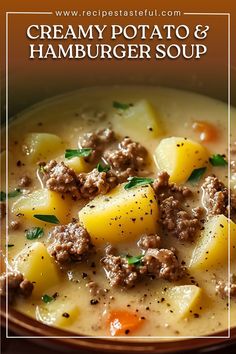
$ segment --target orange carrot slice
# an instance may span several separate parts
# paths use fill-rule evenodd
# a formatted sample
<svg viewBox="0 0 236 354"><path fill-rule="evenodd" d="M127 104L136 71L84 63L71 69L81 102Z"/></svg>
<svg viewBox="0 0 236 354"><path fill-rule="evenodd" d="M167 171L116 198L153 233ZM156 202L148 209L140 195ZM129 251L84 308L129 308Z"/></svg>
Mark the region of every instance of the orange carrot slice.
<svg viewBox="0 0 236 354"><path fill-rule="evenodd" d="M130 312L125 310L115 310L110 312L107 322L111 336L118 336L127 335L131 334L141 326L143 322L141 318L135 313Z"/></svg>
<svg viewBox="0 0 236 354"><path fill-rule="evenodd" d="M204 142L214 141L215 140L218 138L218 133L217 129L213 124L203 121L195 121L192 126L193 130L200 133L200 140Z"/></svg>

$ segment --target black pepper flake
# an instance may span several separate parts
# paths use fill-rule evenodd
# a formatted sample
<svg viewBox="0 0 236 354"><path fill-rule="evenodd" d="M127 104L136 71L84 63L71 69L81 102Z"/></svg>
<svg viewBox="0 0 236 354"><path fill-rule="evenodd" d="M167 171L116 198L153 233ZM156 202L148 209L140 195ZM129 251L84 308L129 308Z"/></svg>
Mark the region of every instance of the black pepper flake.
<svg viewBox="0 0 236 354"><path fill-rule="evenodd" d="M69 314L65 312L65 313L62 314L63 317L68 318L71 316Z"/></svg>
<svg viewBox="0 0 236 354"><path fill-rule="evenodd" d="M130 330L128 329L126 329L125 332L126 335L130 333Z"/></svg>
<svg viewBox="0 0 236 354"><path fill-rule="evenodd" d="M194 313L194 318L199 318L201 316L197 313Z"/></svg>
<svg viewBox="0 0 236 354"><path fill-rule="evenodd" d="M99 303L100 302L96 299L91 299L90 302L91 305L95 305Z"/></svg>
<svg viewBox="0 0 236 354"><path fill-rule="evenodd" d="M223 228L224 228L224 225L220 224L220 227Z"/></svg>
<svg viewBox="0 0 236 354"><path fill-rule="evenodd" d="M19 159L16 164L18 166L16 167L21 167L22 165L22 163Z"/></svg>
<svg viewBox="0 0 236 354"><path fill-rule="evenodd" d="M83 272L82 274L82 278L84 279L89 275L87 273Z"/></svg>

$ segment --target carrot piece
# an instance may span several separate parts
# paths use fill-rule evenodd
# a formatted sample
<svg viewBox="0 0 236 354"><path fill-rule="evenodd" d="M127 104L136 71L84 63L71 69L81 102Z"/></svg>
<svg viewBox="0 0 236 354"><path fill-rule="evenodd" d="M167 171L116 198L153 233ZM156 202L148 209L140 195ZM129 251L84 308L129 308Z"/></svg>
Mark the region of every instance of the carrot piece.
<svg viewBox="0 0 236 354"><path fill-rule="evenodd" d="M111 336L119 336L131 334L141 326L143 322L141 318L136 314L125 310L113 310L115 311L111 311L108 317L107 322Z"/></svg>
<svg viewBox="0 0 236 354"><path fill-rule="evenodd" d="M200 133L200 140L204 142L207 142L216 140L218 136L218 132L216 127L212 124L204 121L195 121L192 126L193 130Z"/></svg>

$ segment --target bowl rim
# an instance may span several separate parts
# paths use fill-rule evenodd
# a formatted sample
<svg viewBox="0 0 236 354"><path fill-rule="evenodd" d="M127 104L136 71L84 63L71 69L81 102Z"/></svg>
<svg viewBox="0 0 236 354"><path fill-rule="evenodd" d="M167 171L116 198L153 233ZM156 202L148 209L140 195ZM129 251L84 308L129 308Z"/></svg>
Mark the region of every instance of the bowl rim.
<svg viewBox="0 0 236 354"><path fill-rule="evenodd" d="M229 344L236 343L236 327L230 328L230 336L228 336L228 330L221 331L211 334L204 338L190 338L167 341L149 340L144 341L138 338L138 340L129 340L109 337L105 338L84 337L81 335L62 329L46 325L20 312L13 308L9 308L8 315L8 321L9 329L16 333L16 337L28 336L24 339L36 339L39 345L54 347L61 349L67 348L71 350L82 349L92 351L98 351L120 353L172 353L181 351L206 349L207 348L218 349ZM6 302L3 297L1 300L1 324L5 327L7 319L6 306ZM39 339L44 340L41 344ZM216 336L220 337L222 338L216 338Z"/></svg>

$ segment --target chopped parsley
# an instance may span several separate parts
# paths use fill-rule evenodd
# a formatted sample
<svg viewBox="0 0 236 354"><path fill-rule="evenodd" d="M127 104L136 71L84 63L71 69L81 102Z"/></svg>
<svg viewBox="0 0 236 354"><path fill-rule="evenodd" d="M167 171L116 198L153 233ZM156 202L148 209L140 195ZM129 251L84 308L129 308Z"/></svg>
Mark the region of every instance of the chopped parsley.
<svg viewBox="0 0 236 354"><path fill-rule="evenodd" d="M194 169L191 174L189 178L188 179L189 182L198 182L201 178L204 173L205 173L206 169L206 167L201 167L203 168Z"/></svg>
<svg viewBox="0 0 236 354"><path fill-rule="evenodd" d="M60 222L56 216L54 215L47 215L35 214L34 216L35 218L45 222L55 224L59 224Z"/></svg>
<svg viewBox="0 0 236 354"><path fill-rule="evenodd" d="M22 194L22 191L21 190L17 188L16 190L15 188L15 190L8 193L8 198L12 198L16 197L21 194ZM7 196L7 194L5 192L1 191L0 196L0 201L3 202L6 200Z"/></svg>
<svg viewBox="0 0 236 354"><path fill-rule="evenodd" d="M49 303L54 300L54 298L46 294L44 294L41 299L43 299L41 300L45 303Z"/></svg>
<svg viewBox="0 0 236 354"><path fill-rule="evenodd" d="M225 159L224 155L216 154L213 155L213 156L209 158L209 162L214 166L226 166L228 163Z"/></svg>
<svg viewBox="0 0 236 354"><path fill-rule="evenodd" d="M121 102L114 101L113 103L113 107L117 109L126 110L132 106L133 106L133 105L129 103L130 104L125 103L121 103Z"/></svg>
<svg viewBox="0 0 236 354"><path fill-rule="evenodd" d="M129 181L124 187L126 190L131 189L131 188L139 186L144 185L150 184L154 182L154 180L153 178L139 177L133 177L129 179Z"/></svg>
<svg viewBox="0 0 236 354"><path fill-rule="evenodd" d="M98 172L108 172L110 170L110 166L109 165L105 165L105 166L100 163L99 164L98 162L97 167Z"/></svg>
<svg viewBox="0 0 236 354"><path fill-rule="evenodd" d="M26 237L28 240L32 240L37 239L43 236L44 235L44 231L43 228L39 227L34 227L28 230L26 230Z"/></svg>
<svg viewBox="0 0 236 354"><path fill-rule="evenodd" d="M92 150L92 148L83 148L79 149L67 149L65 152L65 158L70 159L74 157L87 157L91 154Z"/></svg>
<svg viewBox="0 0 236 354"><path fill-rule="evenodd" d="M143 257L143 255L139 255L137 256L126 256L126 258L128 262L129 265L133 265L137 266L141 265L141 261Z"/></svg>

